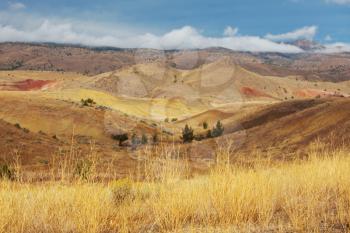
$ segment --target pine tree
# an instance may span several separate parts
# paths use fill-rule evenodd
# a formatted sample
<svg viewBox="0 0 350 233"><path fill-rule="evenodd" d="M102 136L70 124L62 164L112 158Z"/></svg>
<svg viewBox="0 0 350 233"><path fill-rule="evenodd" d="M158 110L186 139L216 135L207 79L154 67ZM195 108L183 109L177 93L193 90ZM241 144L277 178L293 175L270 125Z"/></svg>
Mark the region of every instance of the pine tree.
<svg viewBox="0 0 350 233"><path fill-rule="evenodd" d="M194 137L193 129L186 124L185 127L182 132L182 136L181 139L182 139L184 143L191 143L193 141Z"/></svg>
<svg viewBox="0 0 350 233"><path fill-rule="evenodd" d="M223 132L224 132L224 128L221 122L219 120L216 125L213 129L212 134L213 137L217 137L222 136Z"/></svg>
<svg viewBox="0 0 350 233"><path fill-rule="evenodd" d="M203 129L207 129L208 127L208 123L207 122L203 122Z"/></svg>

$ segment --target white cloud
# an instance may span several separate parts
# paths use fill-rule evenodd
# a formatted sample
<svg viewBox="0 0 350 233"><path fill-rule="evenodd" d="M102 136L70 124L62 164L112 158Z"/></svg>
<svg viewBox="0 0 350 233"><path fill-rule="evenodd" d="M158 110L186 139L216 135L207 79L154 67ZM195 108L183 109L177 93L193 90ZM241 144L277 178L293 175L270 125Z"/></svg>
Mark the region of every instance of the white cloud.
<svg viewBox="0 0 350 233"><path fill-rule="evenodd" d="M313 39L317 32L318 28L317 26L307 26L293 31L282 34L272 35L274 34L268 34L264 37L267 39L274 41L289 41L293 40L304 39L313 40Z"/></svg>
<svg viewBox="0 0 350 233"><path fill-rule="evenodd" d="M24 11L7 13L0 10L0 42L14 41L21 42L50 42L80 44L94 46L110 46L124 48L143 48L166 49L197 49L212 47L222 47L238 51L261 52L299 53L304 51L296 46L274 41L283 41L287 39L313 38L317 30L316 26L307 27L288 33L280 35L271 35L264 38L256 36L243 36L238 34L238 29L231 27L225 28L223 36L213 37L206 36L195 28L190 26L174 29L162 34L158 34L152 33L122 24L114 25L101 25L95 22L82 22L72 19L67 19L51 18L50 20L37 17L23 12ZM318 52L330 53L337 52L350 52L350 44L340 43L333 43L325 46L324 50ZM329 39L332 37L328 37L324 39Z"/></svg>
<svg viewBox="0 0 350 233"><path fill-rule="evenodd" d="M228 37L232 37L237 35L239 29L237 28L232 28L231 26L227 26L224 31L223 35Z"/></svg>
<svg viewBox="0 0 350 233"><path fill-rule="evenodd" d="M21 10L26 8L26 7L23 3L17 2L9 2L9 9L14 10Z"/></svg>
<svg viewBox="0 0 350 233"><path fill-rule="evenodd" d="M207 37L198 32L199 31L190 26L185 26L181 28L172 30L162 35L157 35L150 33L136 34L132 36L128 35L118 37L117 33L93 33L86 31L82 31L76 28L73 24L68 22L64 23L53 22L48 20L45 20L34 27L32 26L29 28L10 25L0 25L0 41L50 42L65 43L71 43L95 46L111 46L125 48L143 48L166 49L189 49L213 47L225 47L233 50L257 52L274 52L297 53L303 51L299 48L294 46L281 43L277 43L266 39L254 36L237 36L233 37L235 30L229 30L229 35L222 37Z"/></svg>
<svg viewBox="0 0 350 233"><path fill-rule="evenodd" d="M350 0L324 0L328 3L332 3L340 5L345 5L350 4Z"/></svg>

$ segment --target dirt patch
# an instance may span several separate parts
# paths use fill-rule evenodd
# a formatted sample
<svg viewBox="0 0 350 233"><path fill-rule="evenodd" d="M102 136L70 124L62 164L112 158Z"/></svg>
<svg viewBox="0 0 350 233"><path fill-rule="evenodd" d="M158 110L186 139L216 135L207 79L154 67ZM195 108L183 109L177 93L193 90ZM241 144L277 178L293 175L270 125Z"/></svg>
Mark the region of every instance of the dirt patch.
<svg viewBox="0 0 350 233"><path fill-rule="evenodd" d="M242 87L240 90L242 94L246 96L247 97L260 97L275 98L273 97L272 96L261 91L250 87Z"/></svg>
<svg viewBox="0 0 350 233"><path fill-rule="evenodd" d="M26 79L26 80L10 83L0 84L0 88L1 90L16 91L26 91L39 90L43 90L51 87L55 85L56 83L56 81L50 80L40 80Z"/></svg>

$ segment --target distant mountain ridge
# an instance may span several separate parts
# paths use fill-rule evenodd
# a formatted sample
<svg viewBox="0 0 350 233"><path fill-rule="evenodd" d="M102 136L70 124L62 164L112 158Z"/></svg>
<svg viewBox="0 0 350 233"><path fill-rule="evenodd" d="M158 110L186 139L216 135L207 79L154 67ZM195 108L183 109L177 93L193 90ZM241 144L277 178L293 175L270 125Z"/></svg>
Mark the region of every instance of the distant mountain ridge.
<svg viewBox="0 0 350 233"><path fill-rule="evenodd" d="M35 70L75 72L91 76L120 69L124 67L129 67L135 64L153 62L159 62L165 67L172 67L180 69L191 70L220 59L224 57L231 57L235 63L250 71L256 72L261 75L280 76L297 75L302 79L311 80L336 82L350 80L350 53L325 54L316 52L324 46L316 42L304 40L289 42L303 49L306 53L294 54L239 52L230 50L225 48L215 48L184 50L172 50L164 51L152 49L125 49L109 47L92 47L80 45L45 43L17 43L13 42L5 43L0 43L0 70Z"/></svg>

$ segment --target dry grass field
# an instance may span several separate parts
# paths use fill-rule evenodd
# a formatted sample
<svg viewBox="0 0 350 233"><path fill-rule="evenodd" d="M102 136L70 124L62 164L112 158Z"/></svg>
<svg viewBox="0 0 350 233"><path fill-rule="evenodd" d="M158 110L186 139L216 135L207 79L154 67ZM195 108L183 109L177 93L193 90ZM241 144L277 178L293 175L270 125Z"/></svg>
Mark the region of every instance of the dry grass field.
<svg viewBox="0 0 350 233"><path fill-rule="evenodd" d="M176 150L166 147L159 149L156 156L148 151L143 152L143 159L139 164L139 171L143 174L142 178L136 175L120 180L105 182L98 181L94 162L88 166L81 166L77 176L77 162L73 167L72 160L61 160L56 168L52 168L53 173L57 172L62 175L59 180L52 180L41 183L29 183L21 181L20 165L14 166L13 181L3 178L0 183L0 232L8 233L15 232L35 233L42 232L189 232L348 232L350 223L350 166L349 151L345 149L328 149L320 144L313 144L306 159L286 162L257 157L251 164L229 163L229 152L223 148L216 150L217 159L206 174L198 175L191 174L187 160L176 156Z"/></svg>

